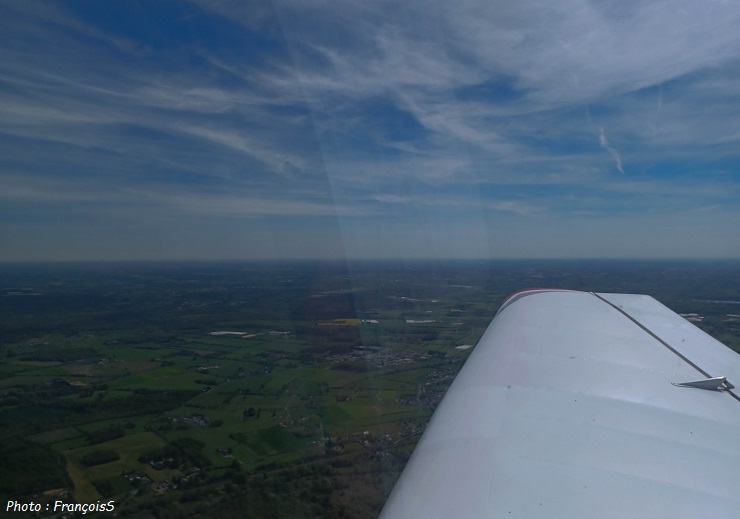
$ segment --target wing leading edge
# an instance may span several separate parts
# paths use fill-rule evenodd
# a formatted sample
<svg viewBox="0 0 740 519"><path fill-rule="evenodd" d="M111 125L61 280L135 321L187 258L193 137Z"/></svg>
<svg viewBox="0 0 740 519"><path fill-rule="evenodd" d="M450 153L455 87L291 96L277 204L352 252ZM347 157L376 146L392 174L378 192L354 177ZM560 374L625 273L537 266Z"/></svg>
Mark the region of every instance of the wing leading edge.
<svg viewBox="0 0 740 519"><path fill-rule="evenodd" d="M533 518L654 518L737 517L740 504L737 476L740 465L740 401L733 390L710 391L674 385L724 375L729 383L740 381L740 357L649 296L548 290L518 292L505 302L439 405L386 504L380 517Z"/></svg>

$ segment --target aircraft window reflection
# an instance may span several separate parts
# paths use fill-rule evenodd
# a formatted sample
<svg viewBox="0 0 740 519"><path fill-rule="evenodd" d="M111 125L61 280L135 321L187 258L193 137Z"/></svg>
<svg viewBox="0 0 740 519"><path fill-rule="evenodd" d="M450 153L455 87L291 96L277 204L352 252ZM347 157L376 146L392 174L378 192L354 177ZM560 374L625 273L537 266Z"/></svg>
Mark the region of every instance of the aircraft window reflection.
<svg viewBox="0 0 740 519"><path fill-rule="evenodd" d="M736 118L740 9L722 2L579 5L564 1L428 3L348 2L336 5L260 0L246 5L225 1L103 3L86 0L75 2L5 2L0 11L0 269L0 495L18 511L39 511L41 516L87 511L163 517L377 517L435 410L509 293L541 287L605 293L649 294L691 323L738 351L740 244L736 239L738 186Z"/></svg>

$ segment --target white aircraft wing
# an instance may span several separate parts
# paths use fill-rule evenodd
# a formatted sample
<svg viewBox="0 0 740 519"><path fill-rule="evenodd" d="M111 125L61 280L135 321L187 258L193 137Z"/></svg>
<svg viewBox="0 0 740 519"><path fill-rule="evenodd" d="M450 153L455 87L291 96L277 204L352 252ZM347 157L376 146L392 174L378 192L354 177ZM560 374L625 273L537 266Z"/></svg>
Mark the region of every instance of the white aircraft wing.
<svg viewBox="0 0 740 519"><path fill-rule="evenodd" d="M382 511L381 518L618 519L631 518L740 518L740 394L731 383L740 384L740 356L649 296L593 293L558 290L530 290L513 295L504 303L438 407ZM727 378L701 384L715 389L675 385L723 376Z"/></svg>

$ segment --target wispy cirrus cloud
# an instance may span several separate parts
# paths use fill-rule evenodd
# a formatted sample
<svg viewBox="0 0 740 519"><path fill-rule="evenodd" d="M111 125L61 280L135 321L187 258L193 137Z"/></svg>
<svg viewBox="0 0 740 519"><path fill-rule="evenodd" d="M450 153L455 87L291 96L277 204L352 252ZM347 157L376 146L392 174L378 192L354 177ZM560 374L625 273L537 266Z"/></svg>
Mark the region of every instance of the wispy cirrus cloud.
<svg viewBox="0 0 740 519"><path fill-rule="evenodd" d="M364 225L382 225L402 230L392 236L379 227L367 239L393 241L394 247L376 246L402 255L410 231L427 221L429 251L439 254L443 243L469 239L475 254L483 254L481 236L503 232L499 225L513 226L525 234L545 219L578 226L580 214L598 215L605 229L617 229L608 220L642 214L645 233L665 215L691 210L709 226L718 218L732 218L740 183L736 177L740 64L740 8L724 2L657 1L598 4L584 0L501 2L406 2L401 10L397 3L348 1L335 5L288 0L249 2L210 0L163 6L142 4L81 8L73 4L6 2L0 9L0 162L9 188L0 197L8 202L7 217L19 222L33 213L52 219L67 201L79 214L129 228L174 228L200 221L236 233L261 218L283 231L316 222L311 233L338 233L351 247L343 250L334 239L330 254L359 254L366 247L348 235ZM572 254L574 250L543 240L542 255ZM149 23L133 23L132 8Z"/></svg>

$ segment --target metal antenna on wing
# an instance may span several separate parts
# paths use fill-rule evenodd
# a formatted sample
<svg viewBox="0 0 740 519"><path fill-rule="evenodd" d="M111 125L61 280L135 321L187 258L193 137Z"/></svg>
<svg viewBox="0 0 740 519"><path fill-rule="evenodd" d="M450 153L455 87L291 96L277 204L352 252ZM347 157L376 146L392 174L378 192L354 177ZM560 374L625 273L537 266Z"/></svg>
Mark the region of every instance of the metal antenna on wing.
<svg viewBox="0 0 740 519"><path fill-rule="evenodd" d="M682 383L671 383L675 386L682 387L688 387L709 390L719 391L725 389L733 389L734 387L731 383L727 382L726 377L722 376L721 377L717 377Z"/></svg>

